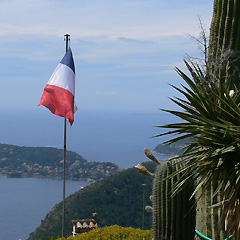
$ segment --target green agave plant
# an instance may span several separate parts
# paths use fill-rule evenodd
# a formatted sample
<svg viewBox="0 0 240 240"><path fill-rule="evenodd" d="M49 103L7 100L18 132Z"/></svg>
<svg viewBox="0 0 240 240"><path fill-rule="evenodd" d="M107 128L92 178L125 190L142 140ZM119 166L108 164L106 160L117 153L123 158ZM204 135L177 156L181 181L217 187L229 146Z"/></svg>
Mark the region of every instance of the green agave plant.
<svg viewBox="0 0 240 240"><path fill-rule="evenodd" d="M202 83L207 83L206 75L202 69L198 65L188 61L184 61L191 75L191 78L176 67L177 72L187 84L187 87L182 85L182 89L172 86L185 97L183 98L171 98L172 101L182 108L183 111L162 110L170 113L182 119L180 123L169 124L157 127L170 129L171 130L157 136L170 135L174 135L174 138L164 143L170 144L183 139L189 139L184 153L176 158L182 159L181 161L185 163L183 168L176 173L183 172L183 176L175 187L175 192L180 191L182 186L189 182L190 177L196 181L195 195L200 188L202 192L213 185L217 185L214 195L221 193L222 201L210 207L221 207L221 222L228 232L236 239L240 240L240 93L229 87L223 79L219 79L218 83L213 86Z"/></svg>

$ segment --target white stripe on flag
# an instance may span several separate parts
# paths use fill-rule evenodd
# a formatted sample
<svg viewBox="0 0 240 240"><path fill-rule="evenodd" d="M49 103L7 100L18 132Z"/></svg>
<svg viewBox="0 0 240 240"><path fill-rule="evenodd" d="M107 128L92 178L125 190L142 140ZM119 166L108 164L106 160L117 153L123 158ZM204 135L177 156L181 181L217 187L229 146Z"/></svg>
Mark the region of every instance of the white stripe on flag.
<svg viewBox="0 0 240 240"><path fill-rule="evenodd" d="M65 65L66 64L59 63L56 68L54 72L48 82L48 85L51 85L59 87L67 90L73 94L74 96L75 94L75 75L72 69Z"/></svg>

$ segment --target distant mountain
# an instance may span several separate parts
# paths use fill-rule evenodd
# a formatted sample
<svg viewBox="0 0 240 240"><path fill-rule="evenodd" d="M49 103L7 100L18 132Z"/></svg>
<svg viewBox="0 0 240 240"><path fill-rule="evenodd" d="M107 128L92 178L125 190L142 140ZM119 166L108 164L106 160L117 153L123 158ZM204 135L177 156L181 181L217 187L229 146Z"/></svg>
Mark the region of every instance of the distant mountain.
<svg viewBox="0 0 240 240"><path fill-rule="evenodd" d="M63 150L55 148L47 147L23 147L11 145L4 144L0 144L0 175L6 175L9 177L39 177L60 179L63 178ZM121 170L116 164L108 162L89 162L81 156L74 152L67 151L66 176L67 179L78 180L86 180L92 182L104 178L113 174Z"/></svg>
<svg viewBox="0 0 240 240"><path fill-rule="evenodd" d="M152 205L149 199L152 191L152 179L140 173L134 167L120 172L119 172L105 179L96 182L84 188L69 196L66 200L66 234L67 236L71 235L71 220L77 220L91 218L93 212L98 212L98 226L102 227L116 224L120 226L127 227L142 228L143 196L143 188L142 184L145 183L146 187L145 201L146 205ZM31 234L28 240L34 240L54 236L61 236L62 220L62 202L59 202L46 216L39 227ZM145 212L145 229L150 229L152 224L151 213ZM148 162L142 165L146 165L148 170L155 172L156 164L152 162Z"/></svg>
<svg viewBox="0 0 240 240"><path fill-rule="evenodd" d="M172 156L179 155L183 153L184 149L185 145L186 147L187 142L186 140L182 140L175 143L169 145L161 144L157 145L153 151L154 153L163 155Z"/></svg>

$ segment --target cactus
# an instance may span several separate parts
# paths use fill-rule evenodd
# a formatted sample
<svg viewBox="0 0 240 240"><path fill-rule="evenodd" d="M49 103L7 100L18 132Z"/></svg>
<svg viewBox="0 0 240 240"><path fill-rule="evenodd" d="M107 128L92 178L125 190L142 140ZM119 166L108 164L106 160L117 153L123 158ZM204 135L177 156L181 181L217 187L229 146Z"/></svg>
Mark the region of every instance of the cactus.
<svg viewBox="0 0 240 240"><path fill-rule="evenodd" d="M194 190L194 185L183 188L175 197L171 198L171 194L177 181L182 175L178 175L171 178L166 178L177 170L182 167L182 163L179 163L180 160L167 160L160 163L153 154L148 149L144 149L146 156L151 160L158 164L158 166L155 174L150 173L145 167L138 165L136 167L141 173L154 178L153 187L153 194L150 198L153 203L153 207L149 206L146 206L146 211L153 213L153 224L154 240L160 240L164 239L168 240L193 239L195 224L196 221L196 232L207 238L205 239L216 239L220 240L229 239L225 231L219 229L220 211L217 206L213 206L222 201L219 194L214 197L214 193L217 187L217 183L209 189L203 190L201 187L197 194L200 199L195 207L193 198L190 202L189 200Z"/></svg>
<svg viewBox="0 0 240 240"><path fill-rule="evenodd" d="M239 69L240 55L240 29L239 31L240 23L240 1L236 0L214 0L213 15L210 30L209 46L208 57L208 74L210 78L214 79L213 84L214 86L214 82L220 80L220 84L224 83L227 90L235 89L235 88L239 89L240 87Z"/></svg>
<svg viewBox="0 0 240 240"><path fill-rule="evenodd" d="M190 201L190 198L194 190L194 184L185 187L178 193L172 198L172 195L175 185L181 176L181 174L172 177L168 177L183 165L177 160L167 160L160 163L153 154L149 150L145 148L144 151L146 156L151 160L155 162L158 166L155 174L150 173L147 169L143 168L139 163L136 167L141 173L154 178L153 185L153 195L149 197L153 203L153 207L149 206L146 206L146 210L153 213L153 226L154 240L175 240L186 239L193 240L195 233L196 211L195 204L194 206L195 200L193 197Z"/></svg>
<svg viewBox="0 0 240 240"><path fill-rule="evenodd" d="M224 93L224 89L231 96L234 91L239 93L240 85L240 29L240 0L214 0L213 11L213 15L211 23L210 32L207 70L207 79L209 84L212 85L212 89L218 85L220 90L218 94L221 98ZM223 217L220 219L220 209L217 207L212 208L211 206L221 202L220 194L214 197L213 198L213 193L217 188L212 184L211 188L205 190L203 195L197 205L197 217L196 224L197 230L206 236L215 239L224 239L227 237L225 232L218 229L221 221L223 229ZM230 227L229 231L236 231L238 227L234 229ZM229 228L227 221L225 221L225 227ZM229 217L224 220L231 220L233 217ZM198 194L201 195L202 188ZM224 86L223 90L221 86Z"/></svg>
<svg viewBox="0 0 240 240"><path fill-rule="evenodd" d="M240 51L240 33L239 29L240 25L240 17L239 13L240 9L240 2L237 0L214 0L213 15L210 29L210 33L209 46L210 47L209 52L213 57L217 57L218 54L221 54L222 50L227 49L231 49L235 51Z"/></svg>
<svg viewBox="0 0 240 240"><path fill-rule="evenodd" d="M168 161L168 160L161 163L157 168L153 184L153 224L154 240L165 240L194 239L195 231L195 227L196 213L194 205L194 199L189 200L194 190L193 184L190 186L185 187L178 193L173 197L171 197L172 192L175 184L181 176L179 175L166 179L169 176L182 165L176 160Z"/></svg>
<svg viewBox="0 0 240 240"><path fill-rule="evenodd" d="M220 210L218 206L216 206L221 200L220 194L213 196L216 189L212 184L211 188L206 189L205 188L204 193L202 188L201 187L197 194L198 196L202 195L197 203L196 227L197 231L198 231L205 236L212 239L223 240L227 238L227 236L226 232L219 228L219 225L221 214Z"/></svg>
<svg viewBox="0 0 240 240"><path fill-rule="evenodd" d="M184 188L180 193L171 199L171 196L176 181L182 176L178 175L172 178L166 178L175 171L182 167L182 164L177 162L180 160L167 160L163 162L159 162L153 154L148 149L144 149L146 156L151 160L158 164L158 167L155 174L148 172L147 169L137 166L136 167L141 173L154 178L153 189L153 194L150 198L153 203L153 207L149 206L146 206L146 211L153 213L153 224L154 240L160 240L165 239L170 240L189 239L193 239L194 234L195 222L196 220L196 230L197 236L201 239L216 239L220 240L231 239L231 237L227 239L227 234L223 230L219 230L220 210L215 204L221 202L220 194L214 196L217 184L209 189L203 190L201 187L196 196L200 198L195 207L193 198L190 202L189 200L194 190L194 186Z"/></svg>
<svg viewBox="0 0 240 240"><path fill-rule="evenodd" d="M154 177L156 176L154 174L148 171L145 167L140 164L136 164L138 165L134 167L141 172L143 174L149 177L155 178Z"/></svg>
<svg viewBox="0 0 240 240"><path fill-rule="evenodd" d="M145 209L146 211L152 213L153 211L153 207L151 206L146 206ZM152 203L153 198L152 194L149 198Z"/></svg>
<svg viewBox="0 0 240 240"><path fill-rule="evenodd" d="M159 160L155 157L149 149L145 148L144 151L145 155L151 160L158 164L159 165L160 164Z"/></svg>

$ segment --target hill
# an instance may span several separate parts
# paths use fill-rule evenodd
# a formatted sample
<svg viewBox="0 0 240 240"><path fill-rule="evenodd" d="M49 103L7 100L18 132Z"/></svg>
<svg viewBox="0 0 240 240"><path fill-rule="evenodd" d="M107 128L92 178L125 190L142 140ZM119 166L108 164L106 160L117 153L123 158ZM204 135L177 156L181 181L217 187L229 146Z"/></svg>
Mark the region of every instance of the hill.
<svg viewBox="0 0 240 240"><path fill-rule="evenodd" d="M12 145L0 144L0 175L6 175L9 177L39 177L61 179L63 176L63 150L55 148L47 147L23 147ZM66 172L66 178L74 180L86 180L92 182L106 177L119 171L120 169L116 164L108 162L89 162L77 153L71 151L67 151Z"/></svg>
<svg viewBox="0 0 240 240"><path fill-rule="evenodd" d="M153 151L153 152L157 154L166 155L172 157L170 156L181 155L179 154L183 153L184 149L183 149L186 145L187 144L186 140L181 140L177 142L169 145L163 144L161 144L157 145Z"/></svg>
<svg viewBox="0 0 240 240"><path fill-rule="evenodd" d="M149 198L152 191L152 179L140 173L134 167L120 172L119 172L105 179L95 182L71 195L66 200L66 234L71 236L71 220L90 218L93 212L98 212L98 226L101 227L114 225L116 224L120 226L127 227L141 228L142 224L143 194L143 188L142 184L146 183L146 190L145 201L146 205L151 205ZM40 239L56 235L61 236L62 217L62 202L59 202L46 216L39 227L31 234L28 240ZM150 229L152 221L150 213L145 212L145 229ZM150 171L155 172L156 164L152 162L148 162L144 164Z"/></svg>

